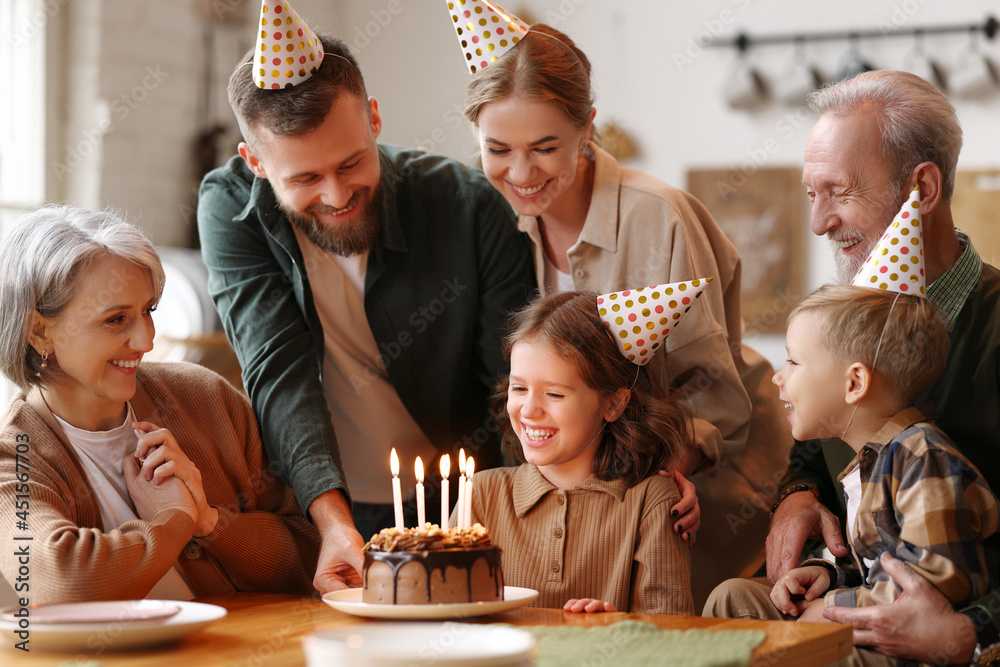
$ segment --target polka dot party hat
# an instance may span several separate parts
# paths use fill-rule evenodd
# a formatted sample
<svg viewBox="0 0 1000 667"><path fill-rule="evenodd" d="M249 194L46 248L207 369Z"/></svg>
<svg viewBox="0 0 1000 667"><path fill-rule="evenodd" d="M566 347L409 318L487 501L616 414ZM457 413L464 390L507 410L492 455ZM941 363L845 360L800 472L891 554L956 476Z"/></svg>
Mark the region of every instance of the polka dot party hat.
<svg viewBox="0 0 1000 667"><path fill-rule="evenodd" d="M513 48L530 29L525 23L490 0L446 0L466 62L472 74L486 67Z"/></svg>
<svg viewBox="0 0 1000 667"><path fill-rule="evenodd" d="M324 54L322 43L313 31L286 2L263 0L261 10L255 59L252 63L254 83L261 89L281 89L296 85L310 78L322 62Z"/></svg>
<svg viewBox="0 0 1000 667"><path fill-rule="evenodd" d="M852 281L851 285L868 287L922 296L926 296L919 187L915 187L877 245Z"/></svg>
<svg viewBox="0 0 1000 667"><path fill-rule="evenodd" d="M707 278L628 290L597 296L598 312L623 356L637 365L645 365L660 347L663 341L679 323L681 318L701 295L713 278Z"/></svg>

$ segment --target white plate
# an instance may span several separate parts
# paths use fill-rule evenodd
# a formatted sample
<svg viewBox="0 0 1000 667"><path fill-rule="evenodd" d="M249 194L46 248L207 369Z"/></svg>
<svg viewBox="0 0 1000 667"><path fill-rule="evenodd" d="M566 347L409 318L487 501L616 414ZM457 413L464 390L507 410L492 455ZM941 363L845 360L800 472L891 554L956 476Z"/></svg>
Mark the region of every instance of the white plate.
<svg viewBox="0 0 1000 667"><path fill-rule="evenodd" d="M421 604L399 605L367 603L362 602L363 588L354 588L331 592L323 595L323 601L339 611L354 615L375 618L437 620L472 617L497 613L521 607L530 603L538 596L538 591L528 588L504 586L504 600L466 603L440 604Z"/></svg>
<svg viewBox="0 0 1000 667"><path fill-rule="evenodd" d="M174 615L181 610L175 601L145 600L107 601L67 604L32 605L27 608L28 618L31 625L42 624L84 624L105 623L119 621L133 621L160 620ZM0 619L16 623L21 619L14 614L21 612L21 607L13 607L0 611Z"/></svg>
<svg viewBox="0 0 1000 667"><path fill-rule="evenodd" d="M28 628L30 649L53 651L81 651L102 653L109 650L130 649L158 645L178 640L225 616L228 612L225 608L214 605L185 601L160 601L168 605L175 605L181 609L176 614L162 619L136 620L127 613L128 602L123 602L123 612L117 621L88 623L30 623ZM3 644L10 646L22 640L16 633L22 629L17 622L0 620L0 634L4 639ZM93 603L80 603L86 606Z"/></svg>
<svg viewBox="0 0 1000 667"><path fill-rule="evenodd" d="M446 623L394 623L358 626L350 628L323 630L303 638L303 647L308 667L330 667L342 665L353 667L412 667L423 664L444 667L530 667L538 659L535 639L530 633L515 628L450 622Z"/></svg>

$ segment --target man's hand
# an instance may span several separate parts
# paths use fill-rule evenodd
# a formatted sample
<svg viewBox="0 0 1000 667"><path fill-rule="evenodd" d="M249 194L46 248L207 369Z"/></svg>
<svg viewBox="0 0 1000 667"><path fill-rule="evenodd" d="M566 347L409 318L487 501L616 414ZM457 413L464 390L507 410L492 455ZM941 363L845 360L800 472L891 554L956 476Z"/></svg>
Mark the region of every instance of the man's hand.
<svg viewBox="0 0 1000 667"><path fill-rule="evenodd" d="M822 539L835 557L847 556L848 551L844 545L837 517L822 505L813 494L805 490L788 496L779 505L772 519L766 543L767 576L772 585L783 575L798 565L807 538Z"/></svg>
<svg viewBox="0 0 1000 667"><path fill-rule="evenodd" d="M310 504L309 513L320 532L322 541L313 586L321 593L362 586L361 573L363 566L363 551L365 542L354 526L346 498L339 490L333 490L319 496Z"/></svg>
<svg viewBox="0 0 1000 667"><path fill-rule="evenodd" d="M903 590L902 594L892 603L859 608L829 606L824 611L824 617L832 621L854 625L853 640L855 645L872 647L890 656L909 658L932 664L968 664L977 642L975 628L970 618L955 611L949 601L928 581L886 551L879 557L883 568Z"/></svg>

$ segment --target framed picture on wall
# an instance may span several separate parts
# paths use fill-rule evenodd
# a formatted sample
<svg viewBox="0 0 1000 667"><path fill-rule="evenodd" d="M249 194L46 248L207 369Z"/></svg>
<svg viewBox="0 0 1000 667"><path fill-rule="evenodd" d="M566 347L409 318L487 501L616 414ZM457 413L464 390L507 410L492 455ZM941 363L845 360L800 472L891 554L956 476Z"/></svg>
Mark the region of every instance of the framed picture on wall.
<svg viewBox="0 0 1000 667"><path fill-rule="evenodd" d="M802 238L808 222L808 204L801 181L801 167L758 169L748 170L744 167L729 169L691 169L687 175L687 190L703 203L738 250L742 260L742 312L747 334L784 334L788 312L804 297L805 250Z"/></svg>
<svg viewBox="0 0 1000 667"><path fill-rule="evenodd" d="M989 170L963 170L956 173L955 191L952 200L952 211L955 226L968 234L983 261L994 266L1000 266L1000 228L998 214L1000 210L1000 168Z"/></svg>

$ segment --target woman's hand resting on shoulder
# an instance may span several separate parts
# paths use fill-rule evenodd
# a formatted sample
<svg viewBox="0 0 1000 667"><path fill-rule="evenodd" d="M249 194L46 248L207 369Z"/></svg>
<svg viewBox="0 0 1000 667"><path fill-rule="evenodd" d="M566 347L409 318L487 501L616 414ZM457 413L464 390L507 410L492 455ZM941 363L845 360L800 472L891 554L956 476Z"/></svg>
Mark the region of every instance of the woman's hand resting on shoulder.
<svg viewBox="0 0 1000 667"><path fill-rule="evenodd" d="M134 455L141 467L141 474L145 480L155 485L163 484L172 477L179 479L190 493L194 501L197 513L194 537L202 537L214 531L219 519L219 513L216 508L208 504L203 486L201 473L179 446L170 431L147 422L134 422L133 426L138 438L138 444Z"/></svg>
<svg viewBox="0 0 1000 667"><path fill-rule="evenodd" d="M680 499L671 509L671 517L675 519L673 526L673 531L679 534L688 543L689 549L694 547L696 539L696 534L700 527L700 508L695 485L675 469L670 471L660 469L659 474L673 479L681 495Z"/></svg>

